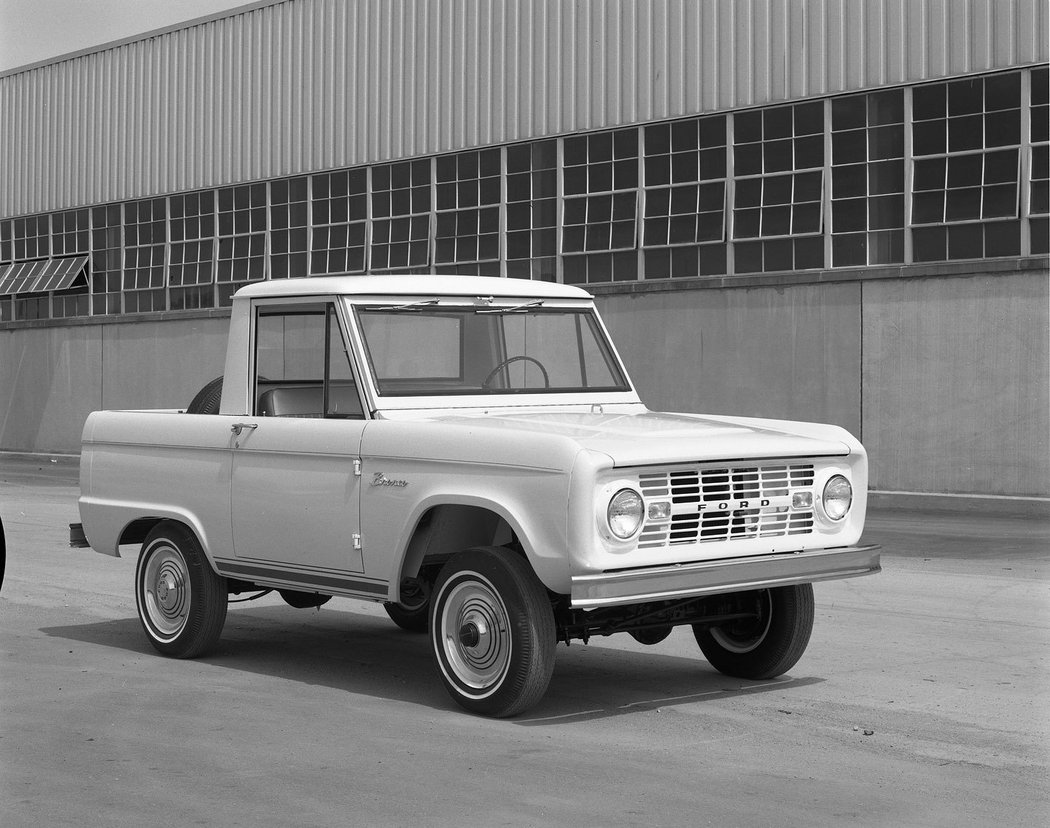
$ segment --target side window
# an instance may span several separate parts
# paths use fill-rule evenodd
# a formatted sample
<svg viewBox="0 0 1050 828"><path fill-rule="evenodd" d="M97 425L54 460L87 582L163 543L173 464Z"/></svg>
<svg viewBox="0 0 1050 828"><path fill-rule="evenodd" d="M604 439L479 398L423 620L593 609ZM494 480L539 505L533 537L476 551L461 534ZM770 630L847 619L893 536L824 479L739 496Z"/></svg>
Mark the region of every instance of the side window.
<svg viewBox="0 0 1050 828"><path fill-rule="evenodd" d="M363 418L363 411L334 305L329 304L276 308L263 307L257 310L255 370L256 412L257 416L315 418Z"/></svg>

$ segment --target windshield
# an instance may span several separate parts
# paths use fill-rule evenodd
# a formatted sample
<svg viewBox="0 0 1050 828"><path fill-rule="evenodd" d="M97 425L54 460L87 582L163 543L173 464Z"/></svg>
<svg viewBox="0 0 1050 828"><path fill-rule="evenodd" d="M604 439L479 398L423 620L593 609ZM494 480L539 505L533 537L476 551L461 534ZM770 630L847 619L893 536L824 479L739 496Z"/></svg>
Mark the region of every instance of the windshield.
<svg viewBox="0 0 1050 828"><path fill-rule="evenodd" d="M537 302L508 308L488 307L448 307L425 303L358 309L359 322L379 394L388 396L493 395L610 391L629 391L627 381L614 358L591 309L546 309Z"/></svg>

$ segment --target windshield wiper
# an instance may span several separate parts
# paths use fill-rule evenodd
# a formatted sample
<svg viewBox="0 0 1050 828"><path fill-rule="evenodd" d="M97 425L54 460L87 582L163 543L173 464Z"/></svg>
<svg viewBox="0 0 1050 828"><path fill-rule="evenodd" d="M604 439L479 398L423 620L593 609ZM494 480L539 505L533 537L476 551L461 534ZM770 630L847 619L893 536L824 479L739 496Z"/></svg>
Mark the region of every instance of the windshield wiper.
<svg viewBox="0 0 1050 828"><path fill-rule="evenodd" d="M438 298L433 299L423 300L396 305L382 306L371 308L367 308L368 310L383 311L392 311L415 310L439 304Z"/></svg>
<svg viewBox="0 0 1050 828"><path fill-rule="evenodd" d="M485 308L476 310L476 313L483 314L525 313L529 308L541 307L543 304L543 300L537 299L518 305L503 307L497 307Z"/></svg>

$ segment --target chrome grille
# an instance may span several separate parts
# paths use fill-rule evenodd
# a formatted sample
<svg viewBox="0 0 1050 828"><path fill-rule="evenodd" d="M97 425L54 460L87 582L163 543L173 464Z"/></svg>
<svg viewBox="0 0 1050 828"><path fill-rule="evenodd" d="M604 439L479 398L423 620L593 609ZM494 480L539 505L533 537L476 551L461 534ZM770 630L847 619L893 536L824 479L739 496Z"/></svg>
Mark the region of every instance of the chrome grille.
<svg viewBox="0 0 1050 828"><path fill-rule="evenodd" d="M708 466L640 474L640 490L647 504L652 501L668 500L672 503L670 521L645 521L639 542L640 548L806 534L812 532L814 516L812 508L793 508L790 501L795 493L813 491L814 469L813 464L706 467Z"/></svg>

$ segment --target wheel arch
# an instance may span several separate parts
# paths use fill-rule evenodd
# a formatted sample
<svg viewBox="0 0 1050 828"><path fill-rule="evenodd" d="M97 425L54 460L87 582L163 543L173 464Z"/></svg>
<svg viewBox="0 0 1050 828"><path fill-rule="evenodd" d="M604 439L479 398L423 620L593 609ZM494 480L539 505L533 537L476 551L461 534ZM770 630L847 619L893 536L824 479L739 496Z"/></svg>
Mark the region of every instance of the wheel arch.
<svg viewBox="0 0 1050 828"><path fill-rule="evenodd" d="M502 504L484 497L464 494L431 498L419 504L406 523L408 528L404 542L400 545L403 550L390 579L390 600L397 602L402 579L416 577L426 562L441 563L461 550L481 546L506 546L516 544L520 547L522 556L530 565L541 581L545 582L543 560L536 552L534 542L520 520Z"/></svg>
<svg viewBox="0 0 1050 828"><path fill-rule="evenodd" d="M155 509L136 517L126 519L116 538L117 556L121 545L142 544L153 529L162 522L170 522L178 524L194 535L210 565L215 569L206 533L200 521L192 514L181 510L171 509Z"/></svg>

